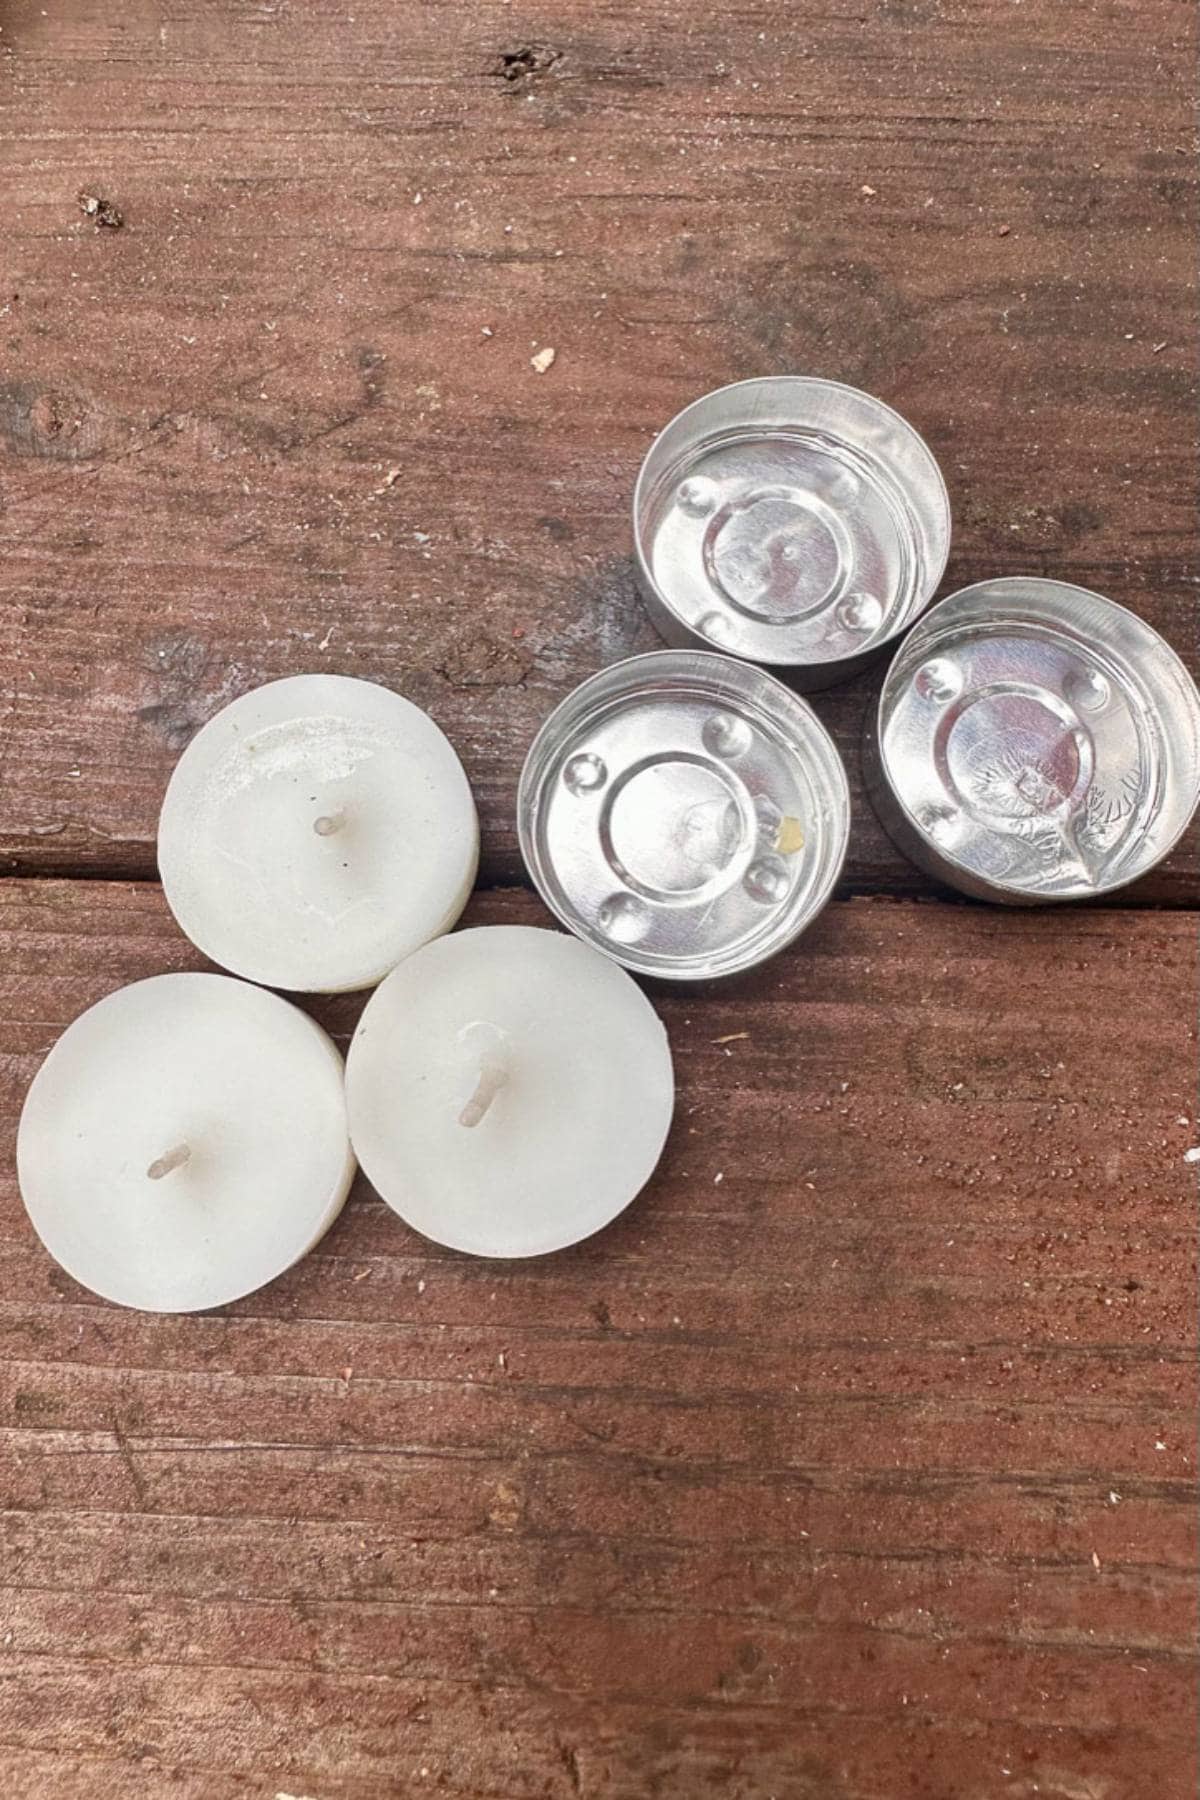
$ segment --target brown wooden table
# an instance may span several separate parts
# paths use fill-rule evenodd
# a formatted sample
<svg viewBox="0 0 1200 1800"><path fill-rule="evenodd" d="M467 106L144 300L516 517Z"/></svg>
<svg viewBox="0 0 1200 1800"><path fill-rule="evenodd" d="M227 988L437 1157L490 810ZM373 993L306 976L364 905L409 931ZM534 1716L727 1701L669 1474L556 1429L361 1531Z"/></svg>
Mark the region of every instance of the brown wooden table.
<svg viewBox="0 0 1200 1800"><path fill-rule="evenodd" d="M1096 587L1144 613L1195 666L1193 9L1177 0L861 0L709 7L672 0L45 0L0 4L0 941L0 1337L0 1784L7 1799L451 1796L507 1800L1189 1800L1195 1789L1195 1169L1198 843L1108 908L1004 914L939 895L891 850L859 795L855 738L878 674L817 699L856 782L855 840L842 894L794 951L715 994L659 994L681 1081L677 1127L659 1176L630 1213L593 1243L545 1262L490 1268L424 1244L361 1186L331 1236L285 1280L219 1316L150 1318L101 1305L52 1266L28 1228L12 1176L11 1139L28 1078L60 1029L88 1003L130 978L196 964L153 884L155 810L175 754L221 703L263 679L320 667L384 680L429 708L462 752L480 799L487 852L471 919L547 921L522 882L512 830L515 773L538 720L586 672L654 640L630 581L628 496L649 435L683 402L719 382L768 370L818 371L880 392L926 433L948 473L956 524L946 590L990 573L1045 572ZM344 1042L357 1004L317 1006ZM80 192L115 207L120 226L81 211Z"/></svg>

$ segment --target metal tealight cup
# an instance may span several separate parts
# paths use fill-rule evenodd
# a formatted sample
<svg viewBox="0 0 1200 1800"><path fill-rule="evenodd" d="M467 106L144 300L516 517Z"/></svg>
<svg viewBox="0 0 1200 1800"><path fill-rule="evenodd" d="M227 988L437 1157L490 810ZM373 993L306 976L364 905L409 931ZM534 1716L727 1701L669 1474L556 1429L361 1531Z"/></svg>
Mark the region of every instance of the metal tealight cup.
<svg viewBox="0 0 1200 1800"><path fill-rule="evenodd" d="M912 629L885 676L875 717L869 721L863 759L868 790L881 821L899 848L927 872L974 897L1011 904L1064 901L1108 894L1147 873L1177 844L1200 802L1200 694L1182 662L1157 632L1131 611L1090 590L1044 578L1001 578L974 584L939 602Z"/></svg>
<svg viewBox="0 0 1200 1800"><path fill-rule="evenodd" d="M758 963L797 937L825 905L841 872L849 833L850 805L846 775L834 744L805 701L771 676L747 664L709 652L667 650L626 659L585 680L546 718L529 751L518 788L518 826L522 853L534 884L558 920L594 947L638 974L693 981L732 974Z"/></svg>
<svg viewBox="0 0 1200 1800"><path fill-rule="evenodd" d="M748 380L716 390L683 409L658 435L642 464L634 495L634 536L639 582L650 615L668 643L719 651L765 665L799 689L817 689L849 677L905 630L928 604L944 571L950 540L950 504L941 471L924 441L906 421L880 400L838 382L790 375Z"/></svg>

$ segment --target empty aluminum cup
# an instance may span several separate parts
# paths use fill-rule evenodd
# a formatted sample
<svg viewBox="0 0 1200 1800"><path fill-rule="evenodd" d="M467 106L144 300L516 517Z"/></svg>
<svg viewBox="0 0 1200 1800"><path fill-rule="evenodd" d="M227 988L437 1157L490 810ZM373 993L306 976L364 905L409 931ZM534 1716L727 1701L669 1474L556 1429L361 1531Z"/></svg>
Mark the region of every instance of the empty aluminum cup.
<svg viewBox="0 0 1200 1800"><path fill-rule="evenodd" d="M914 627L887 673L864 751L868 787L880 818L898 846L926 871L975 897L1011 903L1060 901L1106 894L1146 873L1176 845L1200 800L1200 694L1179 658L1150 626L1125 608L1089 590L1043 578L1007 578L980 582L941 601Z"/></svg>
<svg viewBox="0 0 1200 1800"><path fill-rule="evenodd" d="M769 666L799 689L821 688L850 676L908 627L929 602L945 568L950 536L949 500L938 464L917 432L883 402L838 382L806 377L770 377L740 382L708 394L680 412L657 437L643 462L634 495L634 535L640 584L651 618L669 643L715 649Z"/></svg>
<svg viewBox="0 0 1200 1800"><path fill-rule="evenodd" d="M837 749L806 703L777 680L745 663L702 651L663 651L630 658L591 676L561 703L540 728L525 762L517 800L521 849L532 880L560 922L631 971L694 981L729 974L759 962L795 938L825 905L843 864L849 829L849 789Z"/></svg>

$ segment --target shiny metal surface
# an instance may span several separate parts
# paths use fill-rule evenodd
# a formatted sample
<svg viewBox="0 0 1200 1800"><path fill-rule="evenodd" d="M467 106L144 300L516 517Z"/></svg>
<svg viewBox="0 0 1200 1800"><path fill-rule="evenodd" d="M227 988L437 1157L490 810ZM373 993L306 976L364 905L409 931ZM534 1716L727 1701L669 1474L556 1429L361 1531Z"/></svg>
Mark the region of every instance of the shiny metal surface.
<svg viewBox="0 0 1200 1800"><path fill-rule="evenodd" d="M571 931L631 970L670 979L699 980L734 973L762 960L796 937L826 902L842 866L849 832L849 795L845 773L833 743L805 702L772 677L746 664L711 653L667 650L627 659L585 680L544 722L526 758L518 795L519 840L529 873L547 905Z"/></svg>
<svg viewBox="0 0 1200 1800"><path fill-rule="evenodd" d="M950 539L949 502L941 472L924 441L898 414L874 397L836 382L806 377L773 377L740 382L706 395L679 413L660 433L643 461L634 496L634 534L639 581L650 614L667 642L717 650L769 666L797 688L819 688L849 677L906 628L928 603L944 570Z"/></svg>
<svg viewBox="0 0 1200 1800"><path fill-rule="evenodd" d="M883 823L901 849L935 876L976 897L1011 903L1062 901L1104 894L1142 876L1178 842L1200 800L1200 696L1186 669L1164 640L1134 613L1091 591L1042 578L1007 578L978 583L941 601L914 628L887 672L864 750L868 789Z"/></svg>

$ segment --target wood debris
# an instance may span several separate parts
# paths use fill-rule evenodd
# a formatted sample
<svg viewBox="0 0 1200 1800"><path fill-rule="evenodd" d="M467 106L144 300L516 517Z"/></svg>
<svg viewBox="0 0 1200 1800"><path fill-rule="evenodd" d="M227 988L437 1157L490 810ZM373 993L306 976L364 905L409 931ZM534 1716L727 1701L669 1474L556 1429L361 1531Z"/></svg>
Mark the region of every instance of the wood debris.
<svg viewBox="0 0 1200 1800"><path fill-rule="evenodd" d="M551 347L545 347L530 358L531 365L537 373L542 374L547 372L556 359L556 350Z"/></svg>
<svg viewBox="0 0 1200 1800"><path fill-rule="evenodd" d="M123 216L119 210L112 202L97 195L82 191L77 197L81 209L87 217L91 218L97 229L117 230L123 226Z"/></svg>

